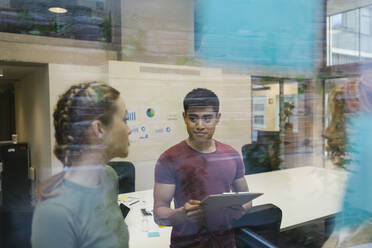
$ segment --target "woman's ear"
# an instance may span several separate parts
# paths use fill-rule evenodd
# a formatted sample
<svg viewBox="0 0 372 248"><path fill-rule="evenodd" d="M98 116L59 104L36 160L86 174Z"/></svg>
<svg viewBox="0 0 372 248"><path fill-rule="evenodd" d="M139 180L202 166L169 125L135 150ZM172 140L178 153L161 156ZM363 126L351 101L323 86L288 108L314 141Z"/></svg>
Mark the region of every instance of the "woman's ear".
<svg viewBox="0 0 372 248"><path fill-rule="evenodd" d="M92 122L91 126L92 134L93 134L95 138L102 139L103 139L105 132L104 126L103 125L101 121L97 120L96 120Z"/></svg>

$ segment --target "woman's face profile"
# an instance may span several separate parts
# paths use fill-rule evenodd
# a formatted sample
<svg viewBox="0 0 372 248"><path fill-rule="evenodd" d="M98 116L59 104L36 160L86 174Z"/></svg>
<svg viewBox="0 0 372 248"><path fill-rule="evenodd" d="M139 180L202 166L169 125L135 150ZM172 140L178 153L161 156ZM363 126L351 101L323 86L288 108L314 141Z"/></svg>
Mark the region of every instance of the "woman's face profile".
<svg viewBox="0 0 372 248"><path fill-rule="evenodd" d="M123 158L128 156L129 148L129 139L130 129L127 124L127 112L125 104L122 98L120 97L116 100L115 105L116 109L113 115L111 123L106 127L106 133L104 142L106 147L106 156L110 159L115 157L119 157Z"/></svg>

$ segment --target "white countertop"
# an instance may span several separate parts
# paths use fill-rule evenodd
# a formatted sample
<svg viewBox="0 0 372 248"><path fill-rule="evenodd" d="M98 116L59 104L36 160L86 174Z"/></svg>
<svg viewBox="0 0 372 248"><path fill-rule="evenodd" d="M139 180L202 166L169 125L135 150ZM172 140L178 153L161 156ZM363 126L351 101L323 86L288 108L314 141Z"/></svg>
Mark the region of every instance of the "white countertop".
<svg viewBox="0 0 372 248"><path fill-rule="evenodd" d="M252 205L257 205L269 203L274 204L282 209L283 215L281 227L281 231L287 230L307 223L314 220L323 219L337 213L340 209L347 174L342 171L313 167L302 167L298 168L288 169L245 176L249 187L249 192L260 192L265 194L254 200ZM170 239L171 227L158 227L154 222L152 216L144 218L139 210L144 207L151 209L153 208L153 190L147 190L124 194L126 196L132 196L140 198L141 202L132 205L126 220L129 229L130 241L130 247L138 248L143 247L169 247ZM147 219L149 232L159 232L160 237L148 237L148 233L142 229L143 223Z"/></svg>

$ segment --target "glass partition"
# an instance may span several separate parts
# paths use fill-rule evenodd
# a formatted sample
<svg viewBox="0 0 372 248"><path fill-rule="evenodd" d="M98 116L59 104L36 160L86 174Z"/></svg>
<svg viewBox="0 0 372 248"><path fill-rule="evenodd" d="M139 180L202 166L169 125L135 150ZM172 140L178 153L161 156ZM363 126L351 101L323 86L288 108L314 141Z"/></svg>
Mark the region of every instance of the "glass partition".
<svg viewBox="0 0 372 248"><path fill-rule="evenodd" d="M0 232L5 244L0 243L0 247L31 247L85 247L252 247L247 238L259 236L278 247L328 248L323 244L337 240L344 248L370 242L351 239L360 235L370 237L371 204L370 169L372 145L369 129L372 106L371 60L372 56L372 7L359 1L315 0L192 0L2 0L0 6ZM354 222L347 236L337 236L349 219ZM358 193L350 202L343 195ZM359 170L344 166L351 160ZM347 182L352 175L357 176L351 186Z"/></svg>

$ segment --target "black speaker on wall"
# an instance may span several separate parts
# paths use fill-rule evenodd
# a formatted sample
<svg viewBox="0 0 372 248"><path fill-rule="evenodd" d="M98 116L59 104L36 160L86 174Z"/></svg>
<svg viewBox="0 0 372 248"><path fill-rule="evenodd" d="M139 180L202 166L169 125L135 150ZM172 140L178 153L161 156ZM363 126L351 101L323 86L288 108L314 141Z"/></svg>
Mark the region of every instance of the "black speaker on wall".
<svg viewBox="0 0 372 248"><path fill-rule="evenodd" d="M20 143L16 144L4 145L0 147L1 157L0 157L3 169L1 174L2 204L0 209L1 239L0 247L31 247L30 241L31 233L31 227L33 210L31 202L31 181L28 177L28 172L30 165L30 151L28 143Z"/></svg>

